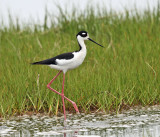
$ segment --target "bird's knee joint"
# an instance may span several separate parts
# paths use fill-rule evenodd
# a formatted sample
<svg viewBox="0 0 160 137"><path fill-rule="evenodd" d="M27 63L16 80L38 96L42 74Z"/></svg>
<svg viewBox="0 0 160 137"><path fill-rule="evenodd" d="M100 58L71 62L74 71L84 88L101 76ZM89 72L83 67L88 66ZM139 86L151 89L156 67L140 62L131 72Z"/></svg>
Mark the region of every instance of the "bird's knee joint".
<svg viewBox="0 0 160 137"><path fill-rule="evenodd" d="M48 83L47 88L50 88L50 85Z"/></svg>
<svg viewBox="0 0 160 137"><path fill-rule="evenodd" d="M74 105L76 105L76 103L74 102L71 103Z"/></svg>

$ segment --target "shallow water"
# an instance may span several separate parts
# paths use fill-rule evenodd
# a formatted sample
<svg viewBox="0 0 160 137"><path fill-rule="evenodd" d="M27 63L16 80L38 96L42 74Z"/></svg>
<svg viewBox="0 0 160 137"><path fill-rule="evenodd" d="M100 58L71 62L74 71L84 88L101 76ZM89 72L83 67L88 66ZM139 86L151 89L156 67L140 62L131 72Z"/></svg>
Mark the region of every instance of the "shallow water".
<svg viewBox="0 0 160 137"><path fill-rule="evenodd" d="M101 137L155 137L159 137L160 135L160 106L156 106L154 107L137 109L124 112L122 114L114 115L106 115L101 113L97 114L82 114L76 115L68 114L67 116L67 120L64 124L63 117L64 116L60 117L38 116L28 116L26 115L18 117L15 117L8 120L1 120L0 123L0 135L3 136L17 136L15 137L39 136L44 137L42 136L65 137Z"/></svg>

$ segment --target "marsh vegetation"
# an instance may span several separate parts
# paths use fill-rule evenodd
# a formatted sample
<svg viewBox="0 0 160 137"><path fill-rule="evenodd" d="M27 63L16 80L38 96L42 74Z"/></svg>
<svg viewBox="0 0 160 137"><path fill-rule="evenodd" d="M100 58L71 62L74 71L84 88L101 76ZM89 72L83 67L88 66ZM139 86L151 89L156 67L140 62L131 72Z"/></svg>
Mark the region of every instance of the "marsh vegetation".
<svg viewBox="0 0 160 137"><path fill-rule="evenodd" d="M81 112L88 113L92 111L102 111L107 112L114 111L118 112L123 109L127 109L133 106L140 105L145 106L159 104L160 100L160 75L160 24L160 7L159 6L151 13L149 9L139 14L136 10L132 12L126 11L125 15L117 14L113 12L108 13L105 9L96 13L95 13L93 8L88 8L87 13L82 13L76 14L75 10L70 17L60 9L61 15L57 18L58 24L53 21L50 28L47 27L47 19L53 17L46 13L44 26L35 25L31 27L24 24L23 30L18 23L13 25L11 18L9 28L4 27L0 29L0 91L0 116L2 117L31 112L36 113L41 113L45 112L51 114L57 115L59 111L63 112L61 100L61 97L47 89L46 86L58 71L53 70L46 66L31 66L30 63L36 61L49 58L57 55L61 53L77 50L78 46L75 35L81 30L86 30L93 39L104 46L106 48L101 48L88 41L86 42L88 53L84 62L78 69L66 72L65 95L70 99L75 101ZM51 86L61 92L62 77L59 77ZM66 101L66 109L69 112L74 112L72 104Z"/></svg>

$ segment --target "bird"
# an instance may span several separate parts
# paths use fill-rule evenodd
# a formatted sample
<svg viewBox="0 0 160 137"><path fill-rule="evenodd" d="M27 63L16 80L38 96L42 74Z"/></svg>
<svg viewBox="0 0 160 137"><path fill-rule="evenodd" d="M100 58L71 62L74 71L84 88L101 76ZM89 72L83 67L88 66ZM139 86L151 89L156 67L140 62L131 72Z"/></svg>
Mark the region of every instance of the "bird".
<svg viewBox="0 0 160 137"><path fill-rule="evenodd" d="M35 65L46 65L53 69L59 70L58 74L47 84L47 88L60 95L62 99L63 106L64 118L66 121L66 117L65 106L64 99L65 99L71 103L72 103L74 108L77 113L79 113L78 107L77 107L76 103L68 98L64 95L64 89L65 75L68 70L71 70L76 68L82 64L86 56L87 52L86 46L84 42L84 41L88 40L102 47L104 47L103 46L99 44L90 38L88 32L84 31L80 31L76 36L78 42L79 48L80 49L72 52L66 53L65 53L55 56L55 57L40 61L32 63L30 64ZM63 71L62 93L61 91L61 93L57 91L50 86L52 83Z"/></svg>

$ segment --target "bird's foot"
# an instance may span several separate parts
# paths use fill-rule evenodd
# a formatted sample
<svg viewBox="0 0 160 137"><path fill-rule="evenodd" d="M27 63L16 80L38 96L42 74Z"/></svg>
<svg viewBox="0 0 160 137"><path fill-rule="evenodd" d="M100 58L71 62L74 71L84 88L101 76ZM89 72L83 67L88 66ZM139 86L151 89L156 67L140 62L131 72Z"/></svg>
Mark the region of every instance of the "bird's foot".
<svg viewBox="0 0 160 137"><path fill-rule="evenodd" d="M75 112L79 114L79 111L77 106L76 103L73 103L74 109L77 111Z"/></svg>

